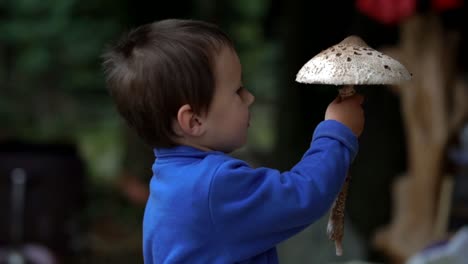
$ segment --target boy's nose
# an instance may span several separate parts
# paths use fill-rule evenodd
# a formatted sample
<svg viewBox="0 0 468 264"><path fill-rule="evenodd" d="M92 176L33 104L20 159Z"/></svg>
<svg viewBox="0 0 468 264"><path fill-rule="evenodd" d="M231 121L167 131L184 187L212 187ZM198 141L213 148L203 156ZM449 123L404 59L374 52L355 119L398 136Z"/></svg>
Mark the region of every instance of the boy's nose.
<svg viewBox="0 0 468 264"><path fill-rule="evenodd" d="M250 105L255 101L255 97L252 93L248 92L248 102L247 100L248 104L249 105Z"/></svg>

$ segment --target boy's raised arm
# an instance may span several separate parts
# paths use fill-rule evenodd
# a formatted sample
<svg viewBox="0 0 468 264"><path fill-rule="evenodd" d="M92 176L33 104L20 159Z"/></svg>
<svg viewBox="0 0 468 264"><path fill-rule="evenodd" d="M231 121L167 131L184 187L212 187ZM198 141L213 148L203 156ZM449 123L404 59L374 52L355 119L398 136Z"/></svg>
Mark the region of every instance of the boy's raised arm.
<svg viewBox="0 0 468 264"><path fill-rule="evenodd" d="M219 243L224 243L224 247L231 255L251 257L254 252L261 252L269 249L300 231L325 214L332 204L344 181L347 169L357 153L358 145L356 137L350 129L337 121L329 120L321 123L316 129L311 146L300 161L289 171L282 173L277 170L266 168L253 169L243 162L235 159L229 159L223 162L215 173L210 186L209 205L211 215L217 234Z"/></svg>

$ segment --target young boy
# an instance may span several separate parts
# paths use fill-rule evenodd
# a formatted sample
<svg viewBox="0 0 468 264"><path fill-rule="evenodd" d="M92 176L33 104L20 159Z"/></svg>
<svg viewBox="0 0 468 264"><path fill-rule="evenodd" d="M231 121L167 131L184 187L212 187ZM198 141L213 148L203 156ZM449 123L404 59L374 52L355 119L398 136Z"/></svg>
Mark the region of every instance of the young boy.
<svg viewBox="0 0 468 264"><path fill-rule="evenodd" d="M250 117L249 107L254 101L254 97L242 84L240 63L231 40L215 25L193 20L166 20L139 27L123 37L118 44L103 56L108 88L121 115L154 150L157 159L152 167L153 173L143 224L143 250L145 263L278 263L275 245L298 233L327 212L343 184L346 172L358 149L357 137L362 133L364 122L361 96L355 96L340 102L336 100L329 105L323 122L316 128L310 147L299 162L290 171L282 172L268 168L251 168L247 163L226 155L246 143Z"/></svg>

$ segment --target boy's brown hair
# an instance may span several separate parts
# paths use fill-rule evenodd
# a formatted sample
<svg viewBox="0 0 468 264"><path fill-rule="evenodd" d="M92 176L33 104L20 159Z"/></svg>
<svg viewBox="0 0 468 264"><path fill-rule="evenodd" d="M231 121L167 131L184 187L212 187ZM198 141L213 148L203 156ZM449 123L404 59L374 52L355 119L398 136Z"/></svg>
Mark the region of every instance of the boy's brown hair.
<svg viewBox="0 0 468 264"><path fill-rule="evenodd" d="M103 63L107 87L115 103L118 110L129 126L133 127L146 143L152 147L170 147L175 145L174 139L176 135L172 128L172 123L175 118L180 107L185 104L189 104L197 115L203 113L209 109L215 90L215 79L214 72L215 58L224 45L233 48L233 44L229 37L213 24L194 20L188 20L169 19L141 26L124 35L117 44L103 55Z"/></svg>

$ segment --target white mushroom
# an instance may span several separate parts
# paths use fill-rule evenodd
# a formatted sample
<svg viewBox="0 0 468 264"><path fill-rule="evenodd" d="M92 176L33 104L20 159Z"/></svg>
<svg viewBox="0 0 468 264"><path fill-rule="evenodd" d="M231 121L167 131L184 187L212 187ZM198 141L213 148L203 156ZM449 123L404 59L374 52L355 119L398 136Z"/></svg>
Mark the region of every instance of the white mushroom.
<svg viewBox="0 0 468 264"><path fill-rule="evenodd" d="M339 43L321 52L308 61L300 70L296 77L296 82L311 84L319 84L342 85L338 91L342 99L355 94L354 85L376 85L380 84L395 85L411 79L411 75L405 67L398 61L382 53L371 48L358 36L349 36ZM336 255L342 256L342 243L344 224L344 209L346 197L350 179L348 174L346 180L339 195L333 204L327 227L327 233L330 239L335 241Z"/></svg>
<svg viewBox="0 0 468 264"><path fill-rule="evenodd" d="M296 77L296 81L301 83L316 84L350 85L397 84L411 79L411 75L405 67L398 61L382 53L371 48L360 38L356 36L351 36L346 38L341 42L321 52L308 61L300 70Z"/></svg>

